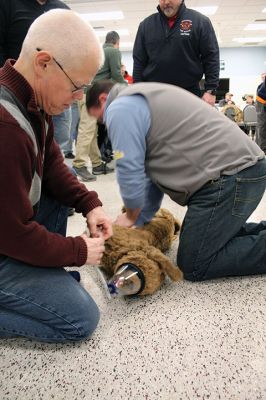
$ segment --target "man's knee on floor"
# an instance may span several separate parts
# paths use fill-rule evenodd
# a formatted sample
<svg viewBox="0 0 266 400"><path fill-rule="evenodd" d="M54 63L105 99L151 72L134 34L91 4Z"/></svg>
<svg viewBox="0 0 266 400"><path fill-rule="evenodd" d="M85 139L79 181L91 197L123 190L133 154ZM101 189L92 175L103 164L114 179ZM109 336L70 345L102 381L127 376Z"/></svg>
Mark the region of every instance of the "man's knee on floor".
<svg viewBox="0 0 266 400"><path fill-rule="evenodd" d="M88 304L88 308L84 310L84 305L80 310L75 317L73 323L68 323L63 332L61 332L64 336L66 341L81 341L86 339L90 337L96 329L100 318L100 313L98 308L96 304L92 299Z"/></svg>
<svg viewBox="0 0 266 400"><path fill-rule="evenodd" d="M181 258L179 254L179 256L177 256L177 264L183 273L183 279L189 281L194 282L198 282L203 281L207 278L204 278L207 267L208 268L207 264L206 266L202 264L202 265L196 267L193 263L189 257L182 256Z"/></svg>
<svg viewBox="0 0 266 400"><path fill-rule="evenodd" d="M206 280L201 276L198 276L197 273L191 272L189 273L183 272L184 281L185 280L192 282L198 282Z"/></svg>

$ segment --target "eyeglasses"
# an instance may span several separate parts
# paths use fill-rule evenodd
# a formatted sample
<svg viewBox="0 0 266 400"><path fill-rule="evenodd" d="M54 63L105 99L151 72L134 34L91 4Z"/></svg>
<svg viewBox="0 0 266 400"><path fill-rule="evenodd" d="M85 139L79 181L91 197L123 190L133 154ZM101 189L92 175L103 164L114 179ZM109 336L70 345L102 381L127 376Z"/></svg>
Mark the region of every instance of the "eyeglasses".
<svg viewBox="0 0 266 400"><path fill-rule="evenodd" d="M52 58L53 60L56 64L61 70L70 81L74 87L76 89L72 90L73 95L74 94L78 92L83 91L88 89L90 85L85 85L77 86L65 71L59 62L53 57ZM38 48L35 49L38 51L42 51L42 49Z"/></svg>

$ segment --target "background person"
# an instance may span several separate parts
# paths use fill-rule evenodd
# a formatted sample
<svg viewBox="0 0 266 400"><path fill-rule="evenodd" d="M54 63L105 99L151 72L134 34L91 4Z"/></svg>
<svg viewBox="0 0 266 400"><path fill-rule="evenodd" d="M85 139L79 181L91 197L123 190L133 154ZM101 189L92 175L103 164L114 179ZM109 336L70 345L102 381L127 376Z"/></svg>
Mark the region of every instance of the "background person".
<svg viewBox="0 0 266 400"><path fill-rule="evenodd" d="M30 26L34 20L44 13L52 9L70 9L62 0L25 0L0 0L0 66L3 66L6 60L11 58L13 59L17 59L20 53L23 42Z"/></svg>
<svg viewBox="0 0 266 400"><path fill-rule="evenodd" d="M133 77L130 75L129 74L127 70L126 71L126 67L123 63L121 66L121 72L123 77L127 82L128 84L132 84L133 82Z"/></svg>
<svg viewBox="0 0 266 400"><path fill-rule="evenodd" d="M53 125L50 116L58 114L70 107L73 101L82 98L85 85L92 79L102 62L102 52L100 44L91 26L76 14L68 10L51 10L35 20L28 31L18 60L7 60L0 72L0 112L1 134L0 159L0 220L0 337L21 336L49 342L79 341L89 336L96 328L99 318L98 308L90 296L63 267L68 266L80 266L86 263L99 265L104 249L104 240L112 235L111 222L104 212L96 192L87 190L69 170L53 137ZM68 207L73 207L86 218L91 237L84 234L76 237L65 237Z"/></svg>
<svg viewBox="0 0 266 400"><path fill-rule="evenodd" d="M256 102L257 120L256 135L256 141L257 143L264 152L266 156L266 73L261 74L262 82L258 87L257 89Z"/></svg>
<svg viewBox="0 0 266 400"><path fill-rule="evenodd" d="M101 153L99 149L97 138L98 130L97 120L89 115L88 116L85 103L86 95L85 93L83 99L79 102L80 118L76 148L76 156L73 162L73 168L77 174L84 181L92 181L96 180L96 175L109 173L114 171L114 169L104 164L101 157ZM121 72L121 53L119 49L120 39L119 34L113 30L107 33L103 46L104 56L104 62L94 79L94 82L105 79L109 79L115 82L126 83ZM89 156L92 166L92 175L88 170L86 165ZM105 132L101 130L102 134L105 135Z"/></svg>
<svg viewBox="0 0 266 400"><path fill-rule="evenodd" d="M231 104L235 105L234 101L232 100L233 94L229 92L225 94L225 98L220 100L219 103L219 107L223 107L227 105L231 105Z"/></svg>
<svg viewBox="0 0 266 400"><path fill-rule="evenodd" d="M78 105L78 100L74 101L71 107L71 119L70 138L67 147L66 146L65 158L69 159L73 159L76 157L73 153L73 144L77 142L78 129L80 117Z"/></svg>
<svg viewBox="0 0 266 400"><path fill-rule="evenodd" d="M253 105L255 104L254 97L252 94L245 94L247 95L243 96L243 100L245 101L245 105Z"/></svg>
<svg viewBox="0 0 266 400"><path fill-rule="evenodd" d="M188 207L181 229L177 260L177 264L187 280L198 281L229 276L260 274L266 272L266 220L259 223L246 223L249 217L256 208L265 192L266 178L266 161L262 150L242 132L237 125L215 109L181 88L157 83L139 83L126 88L108 83L96 84L88 91L86 100L88 111L97 118L104 118L114 151L118 155L116 168L119 187L126 213L119 215L115 222L122 226L142 225L151 219L160 206L164 193L169 195L171 199L180 205Z"/></svg>
<svg viewBox="0 0 266 400"><path fill-rule="evenodd" d="M167 83L181 87L201 97L199 82L205 74L205 90L202 99L213 106L216 98L216 91L219 84L219 49L215 33L209 18L191 9L187 9L183 0L159 0L158 13L153 14L140 23L134 45L133 52L134 65L133 66L133 80L135 83L140 82L158 82Z"/></svg>

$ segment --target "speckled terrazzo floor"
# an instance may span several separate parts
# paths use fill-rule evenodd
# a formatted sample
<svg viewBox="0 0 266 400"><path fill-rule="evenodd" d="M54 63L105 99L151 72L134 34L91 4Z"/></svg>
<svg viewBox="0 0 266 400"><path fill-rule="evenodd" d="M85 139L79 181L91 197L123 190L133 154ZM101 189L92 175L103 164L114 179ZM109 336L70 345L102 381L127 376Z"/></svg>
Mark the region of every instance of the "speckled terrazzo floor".
<svg viewBox="0 0 266 400"><path fill-rule="evenodd" d="M26 340L0 340L0 400L82 400L110 400L197 400L266 400L266 343L265 339L266 323L266 276L226 279L201 283L184 282L175 285L169 281L153 296L131 300L124 298L109 300L93 267L85 266L80 269L82 278L82 284L93 296L101 311L101 318L98 328L92 338L83 343L62 345L38 343ZM97 182L86 185L97 191L110 215L114 217L118 213L121 203L114 174L97 177ZM69 234L80 234L85 225L81 215L75 214L69 221ZM163 205L182 219L186 211L165 197ZM266 219L266 194L261 204L251 220ZM169 254L174 261L177 244L176 242Z"/></svg>

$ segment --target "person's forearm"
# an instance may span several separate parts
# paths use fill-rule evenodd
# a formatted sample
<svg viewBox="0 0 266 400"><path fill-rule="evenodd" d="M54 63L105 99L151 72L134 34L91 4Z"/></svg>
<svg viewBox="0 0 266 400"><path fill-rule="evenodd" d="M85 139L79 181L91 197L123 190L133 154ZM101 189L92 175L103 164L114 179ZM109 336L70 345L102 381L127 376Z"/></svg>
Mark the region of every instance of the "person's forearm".
<svg viewBox="0 0 266 400"><path fill-rule="evenodd" d="M144 207L142 209L135 223L135 225L140 226L150 221L159 209L161 205L163 198L163 194L157 186L155 185L147 178L146 180L145 197Z"/></svg>

